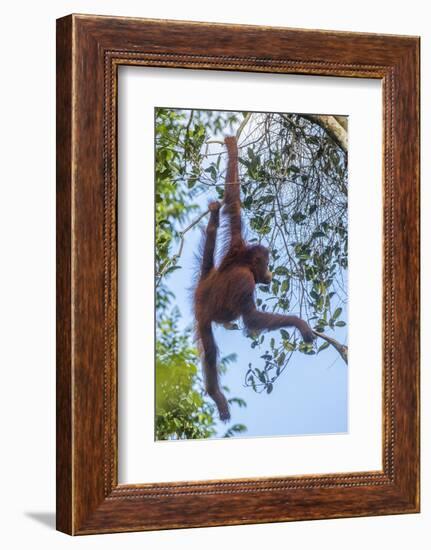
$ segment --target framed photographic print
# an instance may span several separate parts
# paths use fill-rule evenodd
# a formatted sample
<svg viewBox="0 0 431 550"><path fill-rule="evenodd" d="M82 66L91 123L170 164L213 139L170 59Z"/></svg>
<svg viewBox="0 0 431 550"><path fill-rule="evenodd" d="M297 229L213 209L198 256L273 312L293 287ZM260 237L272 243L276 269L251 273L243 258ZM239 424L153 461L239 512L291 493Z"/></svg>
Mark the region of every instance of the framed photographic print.
<svg viewBox="0 0 431 550"><path fill-rule="evenodd" d="M57 20L57 529L70 534L82 534L419 512L419 39L414 37L77 15Z"/></svg>

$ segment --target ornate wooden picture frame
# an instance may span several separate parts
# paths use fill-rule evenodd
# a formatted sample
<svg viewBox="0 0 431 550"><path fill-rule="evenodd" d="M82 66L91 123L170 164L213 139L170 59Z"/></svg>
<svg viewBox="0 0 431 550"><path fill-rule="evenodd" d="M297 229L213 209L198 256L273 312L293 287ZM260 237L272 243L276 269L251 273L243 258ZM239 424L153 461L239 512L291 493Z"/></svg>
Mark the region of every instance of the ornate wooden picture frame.
<svg viewBox="0 0 431 550"><path fill-rule="evenodd" d="M57 529L69 534L82 534L406 513L419 512L419 38L415 37L107 17L72 15L57 20ZM123 485L118 483L117 384L117 70L120 65L311 75L381 79L383 92L383 221L383 410L382 471L317 475Z"/></svg>

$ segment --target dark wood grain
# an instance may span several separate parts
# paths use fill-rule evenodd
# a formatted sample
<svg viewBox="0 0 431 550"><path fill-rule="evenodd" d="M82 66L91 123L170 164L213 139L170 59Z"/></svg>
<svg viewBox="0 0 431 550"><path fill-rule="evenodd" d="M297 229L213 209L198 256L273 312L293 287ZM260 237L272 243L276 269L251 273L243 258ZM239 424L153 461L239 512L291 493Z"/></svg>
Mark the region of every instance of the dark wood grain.
<svg viewBox="0 0 431 550"><path fill-rule="evenodd" d="M63 19L57 22L57 54L56 65L57 69L56 96L57 113L56 144L57 149L56 178L57 183L56 202L57 217L56 222L56 249L57 269L56 292L56 340L57 344L56 411L56 435L57 439L56 456L57 469L56 484L56 517L57 529L68 533L72 533L72 510L73 506L72 487L72 388L72 353L71 342L72 336L71 313L72 303L71 270L72 253L71 246L72 224L71 183L72 159L72 130L71 117L72 95L72 38L70 21Z"/></svg>
<svg viewBox="0 0 431 550"><path fill-rule="evenodd" d="M419 48L419 38L246 26L73 15L58 20L57 56L57 258L57 529L72 534L327 518L414 512L419 511ZM163 67L377 78L382 80L384 108L384 174L383 359L383 471L289 477L130 485L118 485L117 468L117 251L116 223L117 177L117 67L122 64Z"/></svg>

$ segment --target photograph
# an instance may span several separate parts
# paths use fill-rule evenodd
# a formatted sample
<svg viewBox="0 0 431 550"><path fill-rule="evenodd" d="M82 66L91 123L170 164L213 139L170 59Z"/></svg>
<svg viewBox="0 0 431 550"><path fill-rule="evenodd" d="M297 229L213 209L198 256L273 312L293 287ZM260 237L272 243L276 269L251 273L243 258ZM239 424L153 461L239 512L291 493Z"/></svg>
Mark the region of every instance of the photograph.
<svg viewBox="0 0 431 550"><path fill-rule="evenodd" d="M155 171L155 441L219 438L295 436L348 433L348 115L236 111L159 106L154 111Z"/></svg>

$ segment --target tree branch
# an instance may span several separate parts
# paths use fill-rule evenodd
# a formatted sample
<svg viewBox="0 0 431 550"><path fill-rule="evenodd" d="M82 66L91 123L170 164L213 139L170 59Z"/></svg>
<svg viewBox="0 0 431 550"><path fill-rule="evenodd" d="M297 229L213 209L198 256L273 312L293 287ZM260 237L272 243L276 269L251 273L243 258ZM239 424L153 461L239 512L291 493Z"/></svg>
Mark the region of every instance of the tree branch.
<svg viewBox="0 0 431 550"><path fill-rule="evenodd" d="M324 115L315 115L301 114L300 116L305 119L318 125L334 140L336 144L340 146L344 152L348 152L348 138L346 130L341 123L337 121L336 117L332 116Z"/></svg>
<svg viewBox="0 0 431 550"><path fill-rule="evenodd" d="M236 135L237 140L238 140L244 128L250 119L251 115L251 114L249 111L244 117L244 118L237 130Z"/></svg>
<svg viewBox="0 0 431 550"><path fill-rule="evenodd" d="M327 334L316 332L318 331L313 330L313 334L316 336L321 338L333 346L340 355L346 364L348 364L348 347L338 342L338 341L333 338L326 335Z"/></svg>
<svg viewBox="0 0 431 550"><path fill-rule="evenodd" d="M340 116L334 115L334 117L337 121L344 129L347 133L348 129L348 124L347 120L348 120L346 116Z"/></svg>

